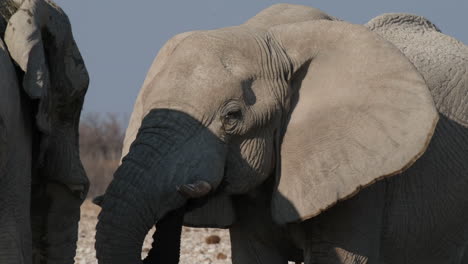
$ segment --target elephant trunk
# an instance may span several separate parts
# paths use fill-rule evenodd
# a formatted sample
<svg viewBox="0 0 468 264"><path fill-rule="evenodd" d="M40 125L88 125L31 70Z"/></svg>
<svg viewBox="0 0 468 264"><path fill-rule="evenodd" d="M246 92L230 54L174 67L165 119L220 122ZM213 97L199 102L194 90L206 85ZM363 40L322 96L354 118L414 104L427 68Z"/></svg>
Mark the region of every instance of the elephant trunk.
<svg viewBox="0 0 468 264"><path fill-rule="evenodd" d="M69 140L64 142L61 139L73 132L65 132L60 136L47 136L49 143L44 156L45 157L41 163L36 161L36 174L32 181L31 189L32 193L31 206L31 222L33 237L33 258L47 260L47 263L72 263L76 252L76 243L78 239L78 224L80 217L80 207L86 196L89 186L89 182L79 157L77 137L73 137ZM36 152L40 151L36 145Z"/></svg>
<svg viewBox="0 0 468 264"><path fill-rule="evenodd" d="M150 180L150 176L144 164L139 165L131 161L127 158L118 169L114 175L114 179L108 188L101 204L102 210L98 217L99 221L96 230L96 255L100 264L111 263L141 263L141 250L145 236L156 221L156 213L152 205L146 201L154 200L147 184ZM133 151L139 151L138 147L134 146ZM154 157L154 162L157 162L158 157ZM147 156L154 156L154 153Z"/></svg>
<svg viewBox="0 0 468 264"><path fill-rule="evenodd" d="M215 187L219 184L224 163L221 167L221 171L216 167L217 177L202 178L201 174L207 177L205 173L199 173L193 165L202 163L197 159L205 155L190 153L190 149L200 152L191 142L198 146L202 126L195 119L181 112L163 109L151 111L144 119L137 136L121 165L114 174L114 178L107 190L101 203L102 209L96 231L96 252L100 264L110 263L114 264L123 263L141 263L141 248L145 237L150 228L158 221L163 225L165 217L174 219L169 212L182 208L187 200L186 196L182 195L177 191L178 187L192 182L196 179L204 179ZM175 236L179 235L183 217L183 213L175 217L179 223L177 227L171 227ZM172 235L160 231L156 232L166 236ZM164 252L165 255L174 255L174 252ZM208 153L216 155L220 152L210 151ZM170 250L176 250L177 258L179 253L176 247Z"/></svg>

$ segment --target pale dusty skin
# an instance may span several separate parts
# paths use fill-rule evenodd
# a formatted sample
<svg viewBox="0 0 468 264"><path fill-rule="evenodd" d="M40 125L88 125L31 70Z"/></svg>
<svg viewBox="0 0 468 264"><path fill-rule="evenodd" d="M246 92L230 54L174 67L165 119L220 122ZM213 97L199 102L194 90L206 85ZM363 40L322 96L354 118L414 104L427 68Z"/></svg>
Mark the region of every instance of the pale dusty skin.
<svg viewBox="0 0 468 264"><path fill-rule="evenodd" d="M400 52L407 50L386 40L383 33L372 32L369 28L340 21L316 9L302 6L279 4L264 10L243 25L215 30L183 33L174 37L162 48L153 64L137 99L125 139L122 163L104 197L96 235L96 253L101 263L139 263L141 256L139 243L156 221L161 220L171 211L186 205L190 212L185 215L185 225L229 227L233 264L257 263L285 264L289 259L309 263L462 263L468 242L468 185L466 159L468 155L468 130L464 113L467 106L466 55L464 44L448 41L447 48L416 56ZM436 55L449 66L439 68L450 81L430 82L428 71L413 58L426 55L422 61L429 61ZM211 184L212 190L204 199L192 199L178 192L176 188L201 181ZM175 232L167 232L161 240L174 242ZM411 37L424 38L432 34L419 34ZM427 30L423 24L416 32ZM418 28L421 23L409 23ZM407 41L409 46L418 44Z"/></svg>

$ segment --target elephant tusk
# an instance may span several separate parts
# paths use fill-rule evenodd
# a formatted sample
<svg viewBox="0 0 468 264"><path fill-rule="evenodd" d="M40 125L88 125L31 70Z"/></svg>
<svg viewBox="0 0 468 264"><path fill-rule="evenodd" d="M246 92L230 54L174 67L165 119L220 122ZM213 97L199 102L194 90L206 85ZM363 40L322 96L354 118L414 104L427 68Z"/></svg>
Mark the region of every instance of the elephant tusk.
<svg viewBox="0 0 468 264"><path fill-rule="evenodd" d="M208 182L204 181L197 181L197 182L190 184L186 184L177 187L177 191L187 198L199 198L204 196L208 194L212 189L212 187Z"/></svg>

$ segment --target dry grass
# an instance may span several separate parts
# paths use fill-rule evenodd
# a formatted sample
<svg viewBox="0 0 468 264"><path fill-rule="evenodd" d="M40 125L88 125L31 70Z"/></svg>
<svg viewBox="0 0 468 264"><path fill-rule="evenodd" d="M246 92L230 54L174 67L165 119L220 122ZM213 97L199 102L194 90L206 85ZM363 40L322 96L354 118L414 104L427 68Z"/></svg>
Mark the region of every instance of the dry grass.
<svg viewBox="0 0 468 264"><path fill-rule="evenodd" d="M92 198L103 193L112 179L113 175L119 164L122 146L125 130L123 124L123 117L113 114L102 115L93 113L87 113L81 121L80 126L80 154L83 165L86 171L91 184L88 197Z"/></svg>

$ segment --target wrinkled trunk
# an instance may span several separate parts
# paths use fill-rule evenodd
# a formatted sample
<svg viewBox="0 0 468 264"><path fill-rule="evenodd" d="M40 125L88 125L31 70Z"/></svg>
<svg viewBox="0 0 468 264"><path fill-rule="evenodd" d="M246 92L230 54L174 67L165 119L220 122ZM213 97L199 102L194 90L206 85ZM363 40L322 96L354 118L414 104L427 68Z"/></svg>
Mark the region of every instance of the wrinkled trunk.
<svg viewBox="0 0 468 264"><path fill-rule="evenodd" d="M71 131L53 137L42 135L42 139L47 138L49 143L42 160L36 159L36 174L33 178L31 208L31 221L33 237L33 256L37 263L43 262L60 264L73 263L76 252L76 245L78 238L78 224L80 217L80 207L86 196L89 184L86 174L79 158L77 137L72 137L68 140L62 140L77 132ZM39 152L39 145L41 137L37 137L35 150Z"/></svg>
<svg viewBox="0 0 468 264"><path fill-rule="evenodd" d="M224 155L221 148L206 152L208 155L199 152L199 143L207 140L207 134L196 120L187 115L180 112L169 110L153 110L144 118L138 134L130 149L128 155L124 158L104 196L96 234L96 246L97 258L101 264L110 263L115 264L122 263L141 263L141 248L146 234L152 226L169 212L185 206L186 198L177 192L177 187L191 182L195 179L203 178L215 187L221 182L224 163L220 162L215 165L210 164L209 171L213 174L197 173L194 164L199 164L199 158L213 160ZM183 215L178 215L179 227L169 229L177 230L181 228ZM192 149L197 153L187 153L186 149ZM196 142L194 146L190 146L191 142ZM160 229L157 233L165 232ZM204 135L199 141L200 135Z"/></svg>

